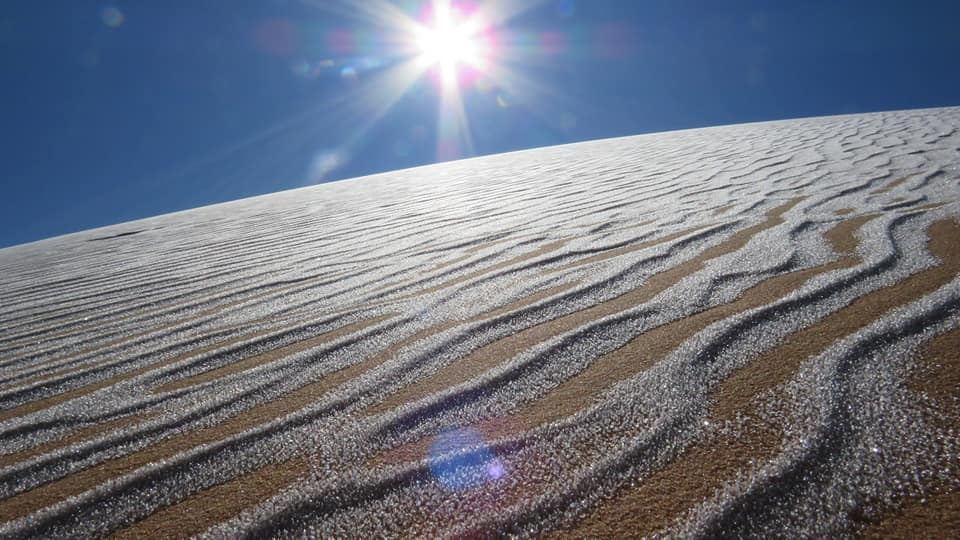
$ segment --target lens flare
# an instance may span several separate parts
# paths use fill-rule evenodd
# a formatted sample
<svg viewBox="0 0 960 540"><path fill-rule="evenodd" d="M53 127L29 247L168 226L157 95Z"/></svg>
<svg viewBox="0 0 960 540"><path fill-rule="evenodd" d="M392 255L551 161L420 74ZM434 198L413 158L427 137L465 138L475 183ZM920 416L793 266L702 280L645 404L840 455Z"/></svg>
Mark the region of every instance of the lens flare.
<svg viewBox="0 0 960 540"><path fill-rule="evenodd" d="M111 28L118 28L125 22L125 16L123 12L117 8L112 6L106 6L101 9L100 14L103 24Z"/></svg>
<svg viewBox="0 0 960 540"><path fill-rule="evenodd" d="M461 428L440 433L435 439L430 449L431 471L436 479L450 491L460 491L503 478L507 472L504 465L487 446L478 431L468 428Z"/></svg>
<svg viewBox="0 0 960 540"><path fill-rule="evenodd" d="M424 68L437 67L442 81L448 84L456 83L462 68L482 70L487 63L490 47L484 30L485 26L477 13L467 17L463 12L445 1L439 1L433 4L432 20L426 24L417 28L414 36L416 47L419 52L419 62Z"/></svg>
<svg viewBox="0 0 960 540"><path fill-rule="evenodd" d="M344 162L357 155L372 135L373 128L412 90L424 90L436 99L435 128L420 128L424 133L408 140L402 137L390 145L395 156L416 159L420 149L434 143L434 161L443 161L475 155L473 119L483 128L483 114L513 108L529 110L552 126L558 118L553 110L540 111L556 99L557 89L538 83L519 69L527 58L548 55L540 49L540 32L508 29L508 22L548 0L366 0L362 2L333 2L302 0L302 4L361 22L360 26L322 26L280 16L261 20L252 36L258 49L284 63L291 75L307 83L338 81L348 92L308 109L237 143L225 152L230 152L297 126L312 146L318 137L306 117L327 114L325 121L343 125L343 143L336 145ZM308 184L326 180L344 171L339 160L324 159L304 160L302 181ZM583 40L568 40L562 35L550 42L558 50ZM492 463L486 476L493 479L503 474L502 464ZM123 20L110 12L106 24L118 24ZM419 84L427 76L435 85Z"/></svg>

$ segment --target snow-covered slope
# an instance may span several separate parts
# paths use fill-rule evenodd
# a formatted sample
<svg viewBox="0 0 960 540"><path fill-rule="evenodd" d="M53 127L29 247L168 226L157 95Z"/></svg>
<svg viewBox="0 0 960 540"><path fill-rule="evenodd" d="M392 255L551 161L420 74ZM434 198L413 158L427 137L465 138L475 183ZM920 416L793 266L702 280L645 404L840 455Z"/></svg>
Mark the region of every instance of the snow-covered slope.
<svg viewBox="0 0 960 540"><path fill-rule="evenodd" d="M2 536L189 535L307 535L349 537L556 533L590 537L651 533L820 536L920 527L925 510L958 520L958 343L960 339L960 109L935 109L764 123L666 133L534 150L378 175L188 211L0 250L0 529Z"/></svg>

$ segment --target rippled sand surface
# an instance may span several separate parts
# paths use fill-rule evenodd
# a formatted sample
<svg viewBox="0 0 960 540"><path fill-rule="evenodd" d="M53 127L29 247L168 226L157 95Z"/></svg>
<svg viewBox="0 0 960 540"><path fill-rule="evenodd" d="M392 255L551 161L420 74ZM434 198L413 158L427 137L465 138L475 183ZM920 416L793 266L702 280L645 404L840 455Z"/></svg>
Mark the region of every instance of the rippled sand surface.
<svg viewBox="0 0 960 540"><path fill-rule="evenodd" d="M547 148L395 172L192 210L0 250L0 537L321 536L329 537L556 536L948 536L960 527L960 108L807 119L673 132Z"/></svg>

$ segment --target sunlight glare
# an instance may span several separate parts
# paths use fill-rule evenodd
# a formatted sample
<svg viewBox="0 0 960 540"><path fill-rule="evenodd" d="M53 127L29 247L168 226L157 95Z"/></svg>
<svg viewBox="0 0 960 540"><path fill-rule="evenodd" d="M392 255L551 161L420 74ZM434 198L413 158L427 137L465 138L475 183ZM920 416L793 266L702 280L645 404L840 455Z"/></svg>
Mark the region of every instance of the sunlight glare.
<svg viewBox="0 0 960 540"><path fill-rule="evenodd" d="M423 67L438 66L442 81L446 84L455 83L461 66L467 66L474 69L481 69L485 66L487 50L482 33L483 26L476 17L464 20L459 11L450 6L449 2L441 0L434 3L433 20L430 25L417 28L416 44L420 54L419 61Z"/></svg>

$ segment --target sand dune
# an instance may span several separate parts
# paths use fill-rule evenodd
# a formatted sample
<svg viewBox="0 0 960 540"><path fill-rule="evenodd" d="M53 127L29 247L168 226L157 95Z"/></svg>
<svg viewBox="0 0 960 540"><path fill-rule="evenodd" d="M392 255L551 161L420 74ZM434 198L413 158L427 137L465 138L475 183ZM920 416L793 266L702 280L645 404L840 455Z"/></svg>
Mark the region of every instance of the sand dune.
<svg viewBox="0 0 960 540"><path fill-rule="evenodd" d="M818 118L673 132L547 148L406 170L187 211L0 250L0 537L323 536L327 537L556 536L946 536L960 529L960 348L960 108Z"/></svg>

